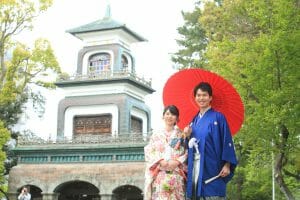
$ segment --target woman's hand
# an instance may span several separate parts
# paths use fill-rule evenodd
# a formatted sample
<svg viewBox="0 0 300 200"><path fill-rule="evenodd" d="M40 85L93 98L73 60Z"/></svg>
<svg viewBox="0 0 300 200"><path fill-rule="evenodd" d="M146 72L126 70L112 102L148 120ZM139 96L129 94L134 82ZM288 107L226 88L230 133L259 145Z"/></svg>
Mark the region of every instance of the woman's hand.
<svg viewBox="0 0 300 200"><path fill-rule="evenodd" d="M169 160L168 163L168 170L171 171L175 170L181 163L179 161L175 160Z"/></svg>
<svg viewBox="0 0 300 200"><path fill-rule="evenodd" d="M159 163L161 169L163 170L167 169L169 164L168 165L168 161L164 160L161 160Z"/></svg>

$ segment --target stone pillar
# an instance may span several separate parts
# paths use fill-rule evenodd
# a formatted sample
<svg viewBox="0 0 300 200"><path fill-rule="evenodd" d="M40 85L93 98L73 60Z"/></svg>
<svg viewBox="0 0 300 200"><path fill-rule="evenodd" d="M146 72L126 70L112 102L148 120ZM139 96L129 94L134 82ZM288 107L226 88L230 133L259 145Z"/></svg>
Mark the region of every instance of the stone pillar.
<svg viewBox="0 0 300 200"><path fill-rule="evenodd" d="M59 193L42 193L42 200L58 200Z"/></svg>
<svg viewBox="0 0 300 200"><path fill-rule="evenodd" d="M19 194L17 193L7 193L9 200L17 200L17 198Z"/></svg>
<svg viewBox="0 0 300 200"><path fill-rule="evenodd" d="M101 200L115 200L115 199L112 194L100 194L101 198Z"/></svg>

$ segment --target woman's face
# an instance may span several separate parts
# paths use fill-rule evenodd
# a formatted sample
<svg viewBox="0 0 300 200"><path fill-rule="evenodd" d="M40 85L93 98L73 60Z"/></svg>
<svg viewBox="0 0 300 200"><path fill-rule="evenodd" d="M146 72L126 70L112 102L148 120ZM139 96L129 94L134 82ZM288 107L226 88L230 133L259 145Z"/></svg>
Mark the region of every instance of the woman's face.
<svg viewBox="0 0 300 200"><path fill-rule="evenodd" d="M166 125L170 126L174 126L176 124L177 120L177 116L172 114L168 109L164 114L163 117L163 119Z"/></svg>
<svg viewBox="0 0 300 200"><path fill-rule="evenodd" d="M211 103L212 98L213 97L209 96L208 92L204 91L203 91L200 89L198 89L195 96L195 101L199 108L204 109L209 107L210 105L210 101Z"/></svg>

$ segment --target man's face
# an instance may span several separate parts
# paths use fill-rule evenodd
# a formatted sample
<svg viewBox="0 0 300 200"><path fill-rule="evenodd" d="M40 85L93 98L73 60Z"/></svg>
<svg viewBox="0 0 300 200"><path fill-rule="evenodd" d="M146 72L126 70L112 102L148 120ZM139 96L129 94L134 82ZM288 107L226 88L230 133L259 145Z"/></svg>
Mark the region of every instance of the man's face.
<svg viewBox="0 0 300 200"><path fill-rule="evenodd" d="M211 99L212 101L212 96L209 96L208 92L204 91L203 91L200 89L198 89L195 96L195 101L199 108L200 107L202 109L208 108L210 105Z"/></svg>

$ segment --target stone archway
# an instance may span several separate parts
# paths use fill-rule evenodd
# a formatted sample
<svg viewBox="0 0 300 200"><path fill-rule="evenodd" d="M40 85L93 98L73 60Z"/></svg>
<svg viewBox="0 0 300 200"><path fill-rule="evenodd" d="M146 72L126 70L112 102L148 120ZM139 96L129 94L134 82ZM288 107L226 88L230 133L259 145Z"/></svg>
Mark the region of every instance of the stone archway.
<svg viewBox="0 0 300 200"><path fill-rule="evenodd" d="M75 180L77 181L71 181L60 184L54 191L55 193L59 193L58 200L100 200L99 190L97 187L90 183L83 181L79 181Z"/></svg>
<svg viewBox="0 0 300 200"><path fill-rule="evenodd" d="M143 200L143 197L142 190L135 186L131 185L122 185L124 186L119 186L119 187L113 190L113 196L114 196L116 200Z"/></svg>
<svg viewBox="0 0 300 200"><path fill-rule="evenodd" d="M26 187L31 196L31 200L42 200L42 190L38 187L34 185L23 185L22 187L18 188L17 192L19 193L17 194L20 194L23 187Z"/></svg>

